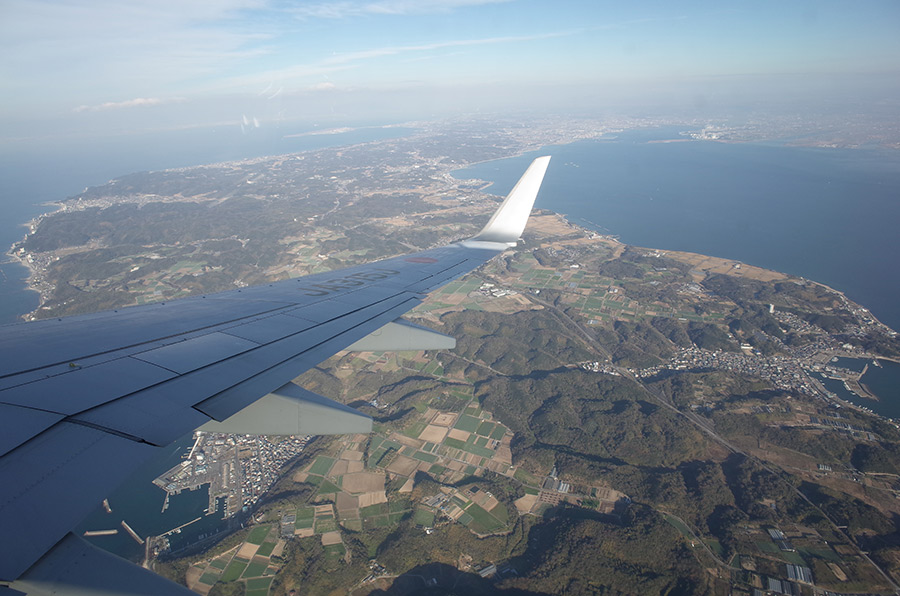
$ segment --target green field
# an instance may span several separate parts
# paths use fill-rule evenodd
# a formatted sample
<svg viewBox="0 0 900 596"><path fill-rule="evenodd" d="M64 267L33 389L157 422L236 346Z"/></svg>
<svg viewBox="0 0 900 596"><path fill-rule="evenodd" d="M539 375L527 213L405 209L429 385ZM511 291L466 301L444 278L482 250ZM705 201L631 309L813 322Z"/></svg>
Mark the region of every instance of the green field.
<svg viewBox="0 0 900 596"><path fill-rule="evenodd" d="M328 472L336 460L332 458L324 456L319 456L308 472L312 474L323 476Z"/></svg>
<svg viewBox="0 0 900 596"><path fill-rule="evenodd" d="M252 529L247 539L247 542L257 545L261 545L263 543L271 528L271 526L267 525L257 526Z"/></svg>
<svg viewBox="0 0 900 596"><path fill-rule="evenodd" d="M464 431L473 432L477 430L482 422L480 418L476 418L468 415L461 414L454 427Z"/></svg>
<svg viewBox="0 0 900 596"><path fill-rule="evenodd" d="M339 493L341 489L331 482L326 479L319 486L318 494L322 495L329 494Z"/></svg>
<svg viewBox="0 0 900 596"><path fill-rule="evenodd" d="M221 581L226 582L236 581L242 575L248 564L235 559L230 563L221 577Z"/></svg>
<svg viewBox="0 0 900 596"><path fill-rule="evenodd" d="M467 443L463 449L466 451L482 457L490 459L495 455L495 451L489 448L477 445L473 443Z"/></svg>
<svg viewBox="0 0 900 596"><path fill-rule="evenodd" d="M330 519L317 519L315 525L315 533L319 534L333 531L338 529L337 522L332 518Z"/></svg>
<svg viewBox="0 0 900 596"><path fill-rule="evenodd" d="M779 547L775 544L770 541L757 541L756 544L759 549L764 552L771 553L779 553L780 551Z"/></svg>
<svg viewBox="0 0 900 596"><path fill-rule="evenodd" d="M199 580L200 582L206 585L213 585L217 581L219 577L219 573L211 573L207 572L202 575Z"/></svg>
<svg viewBox="0 0 900 596"><path fill-rule="evenodd" d="M444 445L458 449L464 450L466 446L466 443L458 439L448 437L444 439Z"/></svg>
<svg viewBox="0 0 900 596"><path fill-rule="evenodd" d="M780 554L787 562L797 565L803 566L807 565L803 558L799 553L795 552L785 551L781 551Z"/></svg>
<svg viewBox="0 0 900 596"><path fill-rule="evenodd" d="M489 437L496 427L495 423L488 421L483 421L476 430L476 434L486 437Z"/></svg>
<svg viewBox="0 0 900 596"><path fill-rule="evenodd" d="M263 590L267 591L272 581L272 578L257 578L247 580L246 585L247 585L248 595L250 591Z"/></svg>
<svg viewBox="0 0 900 596"><path fill-rule="evenodd" d="M212 560L210 564L213 567L220 570L224 570L226 568L228 561L218 558Z"/></svg>
<svg viewBox="0 0 900 596"><path fill-rule="evenodd" d="M388 509L387 505L383 503L380 503L364 507L360 509L360 517L369 517L373 516L387 513Z"/></svg>
<svg viewBox="0 0 900 596"><path fill-rule="evenodd" d="M424 422L415 422L409 427L403 431L403 434L413 438L418 438L419 434L425 429L426 425Z"/></svg>
<svg viewBox="0 0 900 596"><path fill-rule="evenodd" d="M437 461L438 457L434 455L429 453L419 452L413 453L413 458L417 459L424 462L433 463Z"/></svg>
<svg viewBox="0 0 900 596"><path fill-rule="evenodd" d="M820 558L834 562L842 562L838 554L830 548L816 549L798 548L798 552L802 555L808 557Z"/></svg>
<svg viewBox="0 0 900 596"><path fill-rule="evenodd" d="M693 534L685 524L678 519L664 514L664 518L684 536L689 539L693 539Z"/></svg>
<svg viewBox="0 0 900 596"><path fill-rule="evenodd" d="M504 527L504 523L499 520L483 508L473 502L465 511L472 517L474 521L468 526L477 532L484 533L500 529Z"/></svg>
<svg viewBox="0 0 900 596"><path fill-rule="evenodd" d="M525 484L530 485L538 485L538 479L534 476L522 468L517 468L514 474L514 478Z"/></svg>
<svg viewBox="0 0 900 596"><path fill-rule="evenodd" d="M337 559L343 557L346 552L346 549L343 544L338 544L334 545L331 545L324 547L325 555L327 559Z"/></svg>
<svg viewBox="0 0 900 596"><path fill-rule="evenodd" d="M255 560L249 564L243 574L243 578L252 578L261 576L269 564L263 560Z"/></svg>
<svg viewBox="0 0 900 596"><path fill-rule="evenodd" d="M269 542L264 542L257 551L257 555L267 557L271 554L275 547L277 543Z"/></svg>
<svg viewBox="0 0 900 596"><path fill-rule="evenodd" d="M413 523L427 527L433 526L435 517L434 513L430 511L423 509L417 509L414 515Z"/></svg>
<svg viewBox="0 0 900 596"><path fill-rule="evenodd" d="M349 519L341 521L341 525L345 528L349 530L358 532L363 530L363 524L362 520L356 519Z"/></svg>
<svg viewBox="0 0 900 596"><path fill-rule="evenodd" d="M489 513L499 521L505 525L509 522L509 514L507 509L505 505L500 501Z"/></svg>
<svg viewBox="0 0 900 596"><path fill-rule="evenodd" d="M719 541L714 539L705 539L704 541L717 556L721 558L725 555L725 550Z"/></svg>

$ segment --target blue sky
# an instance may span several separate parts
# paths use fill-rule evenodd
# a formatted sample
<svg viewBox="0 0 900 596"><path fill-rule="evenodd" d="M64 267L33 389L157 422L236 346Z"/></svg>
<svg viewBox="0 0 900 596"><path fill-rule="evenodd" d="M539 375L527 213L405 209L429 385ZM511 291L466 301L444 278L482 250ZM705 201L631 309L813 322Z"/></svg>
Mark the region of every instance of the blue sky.
<svg viewBox="0 0 900 596"><path fill-rule="evenodd" d="M276 2L263 0L94 0L4 0L0 6L0 119L7 139L55 130L125 131L139 128L196 126L255 118L260 125L293 119L362 120L390 110L418 117L533 103L562 109L667 86L681 89L729 80L801 80L806 76L858 82L860 76L888 81L900 79L900 3L894 1L619 2L563 0L361 0Z"/></svg>

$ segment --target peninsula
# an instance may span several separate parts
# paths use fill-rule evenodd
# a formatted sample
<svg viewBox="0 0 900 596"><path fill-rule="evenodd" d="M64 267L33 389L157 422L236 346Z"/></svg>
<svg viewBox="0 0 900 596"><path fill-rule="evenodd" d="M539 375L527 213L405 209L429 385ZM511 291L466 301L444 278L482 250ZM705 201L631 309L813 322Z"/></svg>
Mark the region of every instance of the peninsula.
<svg viewBox="0 0 900 596"><path fill-rule="evenodd" d="M340 353L297 382L374 415L377 422L373 435L296 440L289 458L279 457L279 444L201 436L182 472L162 482L174 491L222 470L255 477L231 479L239 495L227 509L250 508L254 524L203 553L173 559L161 544L156 568L204 594L240 582L246 590L368 593L391 586L401 594L428 580L487 593L517 588L542 593L579 592L588 584L629 591L707 593L818 588L843 592L893 592L899 579L900 430L895 422L849 404L825 388L823 378L840 377L851 389L859 375L834 358L898 358L898 335L842 294L817 283L714 257L630 246L545 211L533 216L521 246L438 292L410 317L460 339L454 352ZM459 122L423 125L410 137L342 148L127 176L87 190L36 221L13 253L29 266L43 302L31 318L46 318L206 293L352 265L471 235L495 203L480 180L456 180L450 172L470 163L514 155L543 145L616 132L627 123L548 123L528 129L511 123ZM217 440L226 464L215 462Z"/></svg>

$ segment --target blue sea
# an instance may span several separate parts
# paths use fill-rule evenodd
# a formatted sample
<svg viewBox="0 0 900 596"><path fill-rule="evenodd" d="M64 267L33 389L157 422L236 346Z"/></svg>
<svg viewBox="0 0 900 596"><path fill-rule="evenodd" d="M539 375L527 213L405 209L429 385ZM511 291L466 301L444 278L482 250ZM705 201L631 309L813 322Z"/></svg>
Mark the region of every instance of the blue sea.
<svg viewBox="0 0 900 596"><path fill-rule="evenodd" d="M161 535L198 518L199 520L182 529L179 533L170 535L170 542L173 550L179 550L203 537L224 531L227 525L223 519L224 503L218 501L216 510L207 515L204 510L208 508L209 484L193 491L186 491L170 497L168 507L162 512L166 492L151 483L159 474L180 463L193 443L192 435L187 435L164 449L160 456L141 468L107 498L112 512L108 513L100 506L75 529L76 536L88 530L118 529L117 535L89 537L89 540L98 546L132 560L141 560L144 554L144 547L131 538L120 524L123 520L142 538Z"/></svg>

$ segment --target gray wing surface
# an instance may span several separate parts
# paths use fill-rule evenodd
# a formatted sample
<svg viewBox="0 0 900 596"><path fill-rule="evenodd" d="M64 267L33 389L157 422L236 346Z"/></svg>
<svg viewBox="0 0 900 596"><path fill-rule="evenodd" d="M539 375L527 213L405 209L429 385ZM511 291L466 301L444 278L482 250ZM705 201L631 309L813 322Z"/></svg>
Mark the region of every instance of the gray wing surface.
<svg viewBox="0 0 900 596"><path fill-rule="evenodd" d="M518 241L549 161L546 157L535 160L482 232L470 240L352 268L226 292L100 313L0 327L0 568L0 582L13 582L8 589L32 593L98 593L105 588L87 569L101 560L107 570L116 567L101 553L69 532L110 492L158 450L198 427L253 434L314 434L370 431L372 421L362 414L291 384L292 379L343 349L431 348L452 345L452 339L396 319L422 302L428 292L476 268ZM156 576L124 561L120 578L147 572L148 578L127 580L133 593L161 594ZM118 583L120 574L109 571L106 580Z"/></svg>

